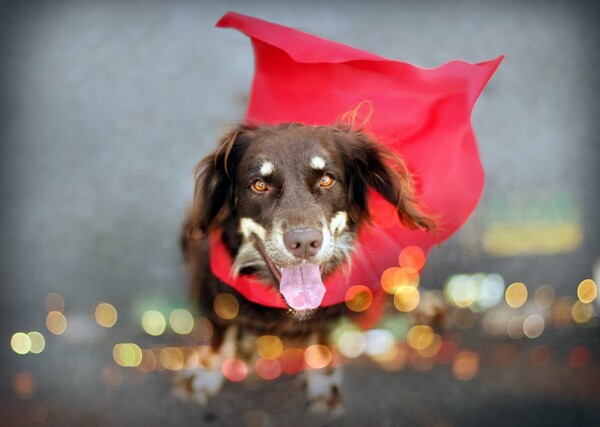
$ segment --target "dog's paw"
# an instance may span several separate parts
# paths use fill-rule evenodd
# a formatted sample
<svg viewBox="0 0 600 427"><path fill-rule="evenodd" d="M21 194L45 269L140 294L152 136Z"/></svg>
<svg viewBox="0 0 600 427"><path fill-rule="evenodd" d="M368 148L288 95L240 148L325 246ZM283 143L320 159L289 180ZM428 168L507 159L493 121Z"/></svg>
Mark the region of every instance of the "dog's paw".
<svg viewBox="0 0 600 427"><path fill-rule="evenodd" d="M341 371L338 369L322 369L320 370L310 370L305 372L307 398L310 411L314 413L325 414L332 416L340 416L344 411L342 394L340 390L341 380Z"/></svg>
<svg viewBox="0 0 600 427"><path fill-rule="evenodd" d="M173 391L174 396L183 401L194 402L202 405L206 405L211 397L215 396L220 390L224 382L224 377L222 371L218 368L204 369L206 368L197 368L178 372L174 380Z"/></svg>

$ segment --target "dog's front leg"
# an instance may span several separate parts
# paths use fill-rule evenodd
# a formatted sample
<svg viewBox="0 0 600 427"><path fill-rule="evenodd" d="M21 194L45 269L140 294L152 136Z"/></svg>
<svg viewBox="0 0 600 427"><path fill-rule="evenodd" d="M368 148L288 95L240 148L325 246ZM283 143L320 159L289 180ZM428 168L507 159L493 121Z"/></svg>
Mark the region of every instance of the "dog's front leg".
<svg viewBox="0 0 600 427"><path fill-rule="evenodd" d="M319 369L307 369L304 373L307 397L310 410L317 413L326 413L332 415L340 415L343 411L343 400L341 391L342 375L342 369L330 366ZM318 342L318 337L314 336L310 341L314 343Z"/></svg>
<svg viewBox="0 0 600 427"><path fill-rule="evenodd" d="M179 372L175 379L174 392L177 397L183 400L192 401L205 405L207 404L209 399L217 394L222 387L225 378L222 369L222 361L236 357L237 345L237 339L238 329L236 325L227 326L222 344L218 351L218 362L210 367L201 367Z"/></svg>

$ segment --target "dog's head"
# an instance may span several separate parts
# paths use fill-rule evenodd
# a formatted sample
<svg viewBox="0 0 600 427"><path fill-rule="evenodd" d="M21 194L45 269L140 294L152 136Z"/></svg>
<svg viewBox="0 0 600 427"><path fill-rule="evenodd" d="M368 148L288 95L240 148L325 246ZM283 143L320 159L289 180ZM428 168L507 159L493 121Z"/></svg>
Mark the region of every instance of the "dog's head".
<svg viewBox="0 0 600 427"><path fill-rule="evenodd" d="M196 171L195 208L194 223L204 234L219 229L234 259L234 270L236 274L257 273L262 280L276 285L289 307L301 313L318 308L325 291L323 279L349 258L358 228L368 223L370 218L367 197L369 186L396 207L400 220L409 228L432 229L433 222L419 210L409 172L401 160L363 133L343 130L334 127L285 124L273 126L241 126L225 136L216 151L200 162Z"/></svg>

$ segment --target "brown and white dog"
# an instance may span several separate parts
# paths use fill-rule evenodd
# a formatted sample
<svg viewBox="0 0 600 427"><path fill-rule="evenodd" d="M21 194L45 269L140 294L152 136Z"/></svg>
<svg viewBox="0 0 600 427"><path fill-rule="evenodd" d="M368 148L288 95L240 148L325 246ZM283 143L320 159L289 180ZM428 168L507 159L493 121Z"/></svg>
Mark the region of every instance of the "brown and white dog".
<svg viewBox="0 0 600 427"><path fill-rule="evenodd" d="M285 340L302 341L305 345L326 342L328 321L347 313L344 304L320 307L325 289L322 281L335 271L345 266L350 258L358 229L369 224L370 214L366 199L370 187L396 207L400 219L408 228L432 230L434 222L419 209L409 171L400 158L362 132L331 126L309 126L298 124L281 124L272 126L241 125L223 137L217 149L201 161L196 170L195 196L193 213L186 224L184 247L194 293L214 326L212 345L224 358L249 357L241 343L264 334L276 335ZM288 305L287 309L269 307L251 302L212 275L210 267L209 236L217 231L232 259L234 275L253 275L276 288ZM309 405L316 410L335 411L341 407L339 370L328 369L305 371ZM224 379L220 369L198 370L185 376L180 385L197 401L204 402L219 391ZM233 294L239 302L239 313L234 319L226 320L216 315L213 307L214 297L223 292ZM300 279L302 287L293 286Z"/></svg>

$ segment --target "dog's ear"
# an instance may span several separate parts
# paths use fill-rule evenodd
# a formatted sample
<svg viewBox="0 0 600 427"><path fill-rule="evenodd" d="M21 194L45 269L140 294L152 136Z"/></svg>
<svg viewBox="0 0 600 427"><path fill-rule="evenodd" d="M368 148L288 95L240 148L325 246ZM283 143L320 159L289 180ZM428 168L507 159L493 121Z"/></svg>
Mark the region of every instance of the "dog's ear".
<svg viewBox="0 0 600 427"><path fill-rule="evenodd" d="M214 151L199 162L195 169L195 187L192 219L193 223L193 228L206 234L219 227L222 222L232 214L234 207L234 197L235 169L245 149L245 142L244 133L250 130L250 126L240 125L224 135L215 151Z"/></svg>
<svg viewBox="0 0 600 427"><path fill-rule="evenodd" d="M411 229L423 229L427 231L432 231L436 228L432 218L424 213L416 196L412 176L403 160L383 145L375 141L363 133L352 131L342 131L343 138L338 143L344 159L349 188L349 215L357 223L367 222L371 219L367 201L368 187L372 188L396 208L400 221L407 227Z"/></svg>

